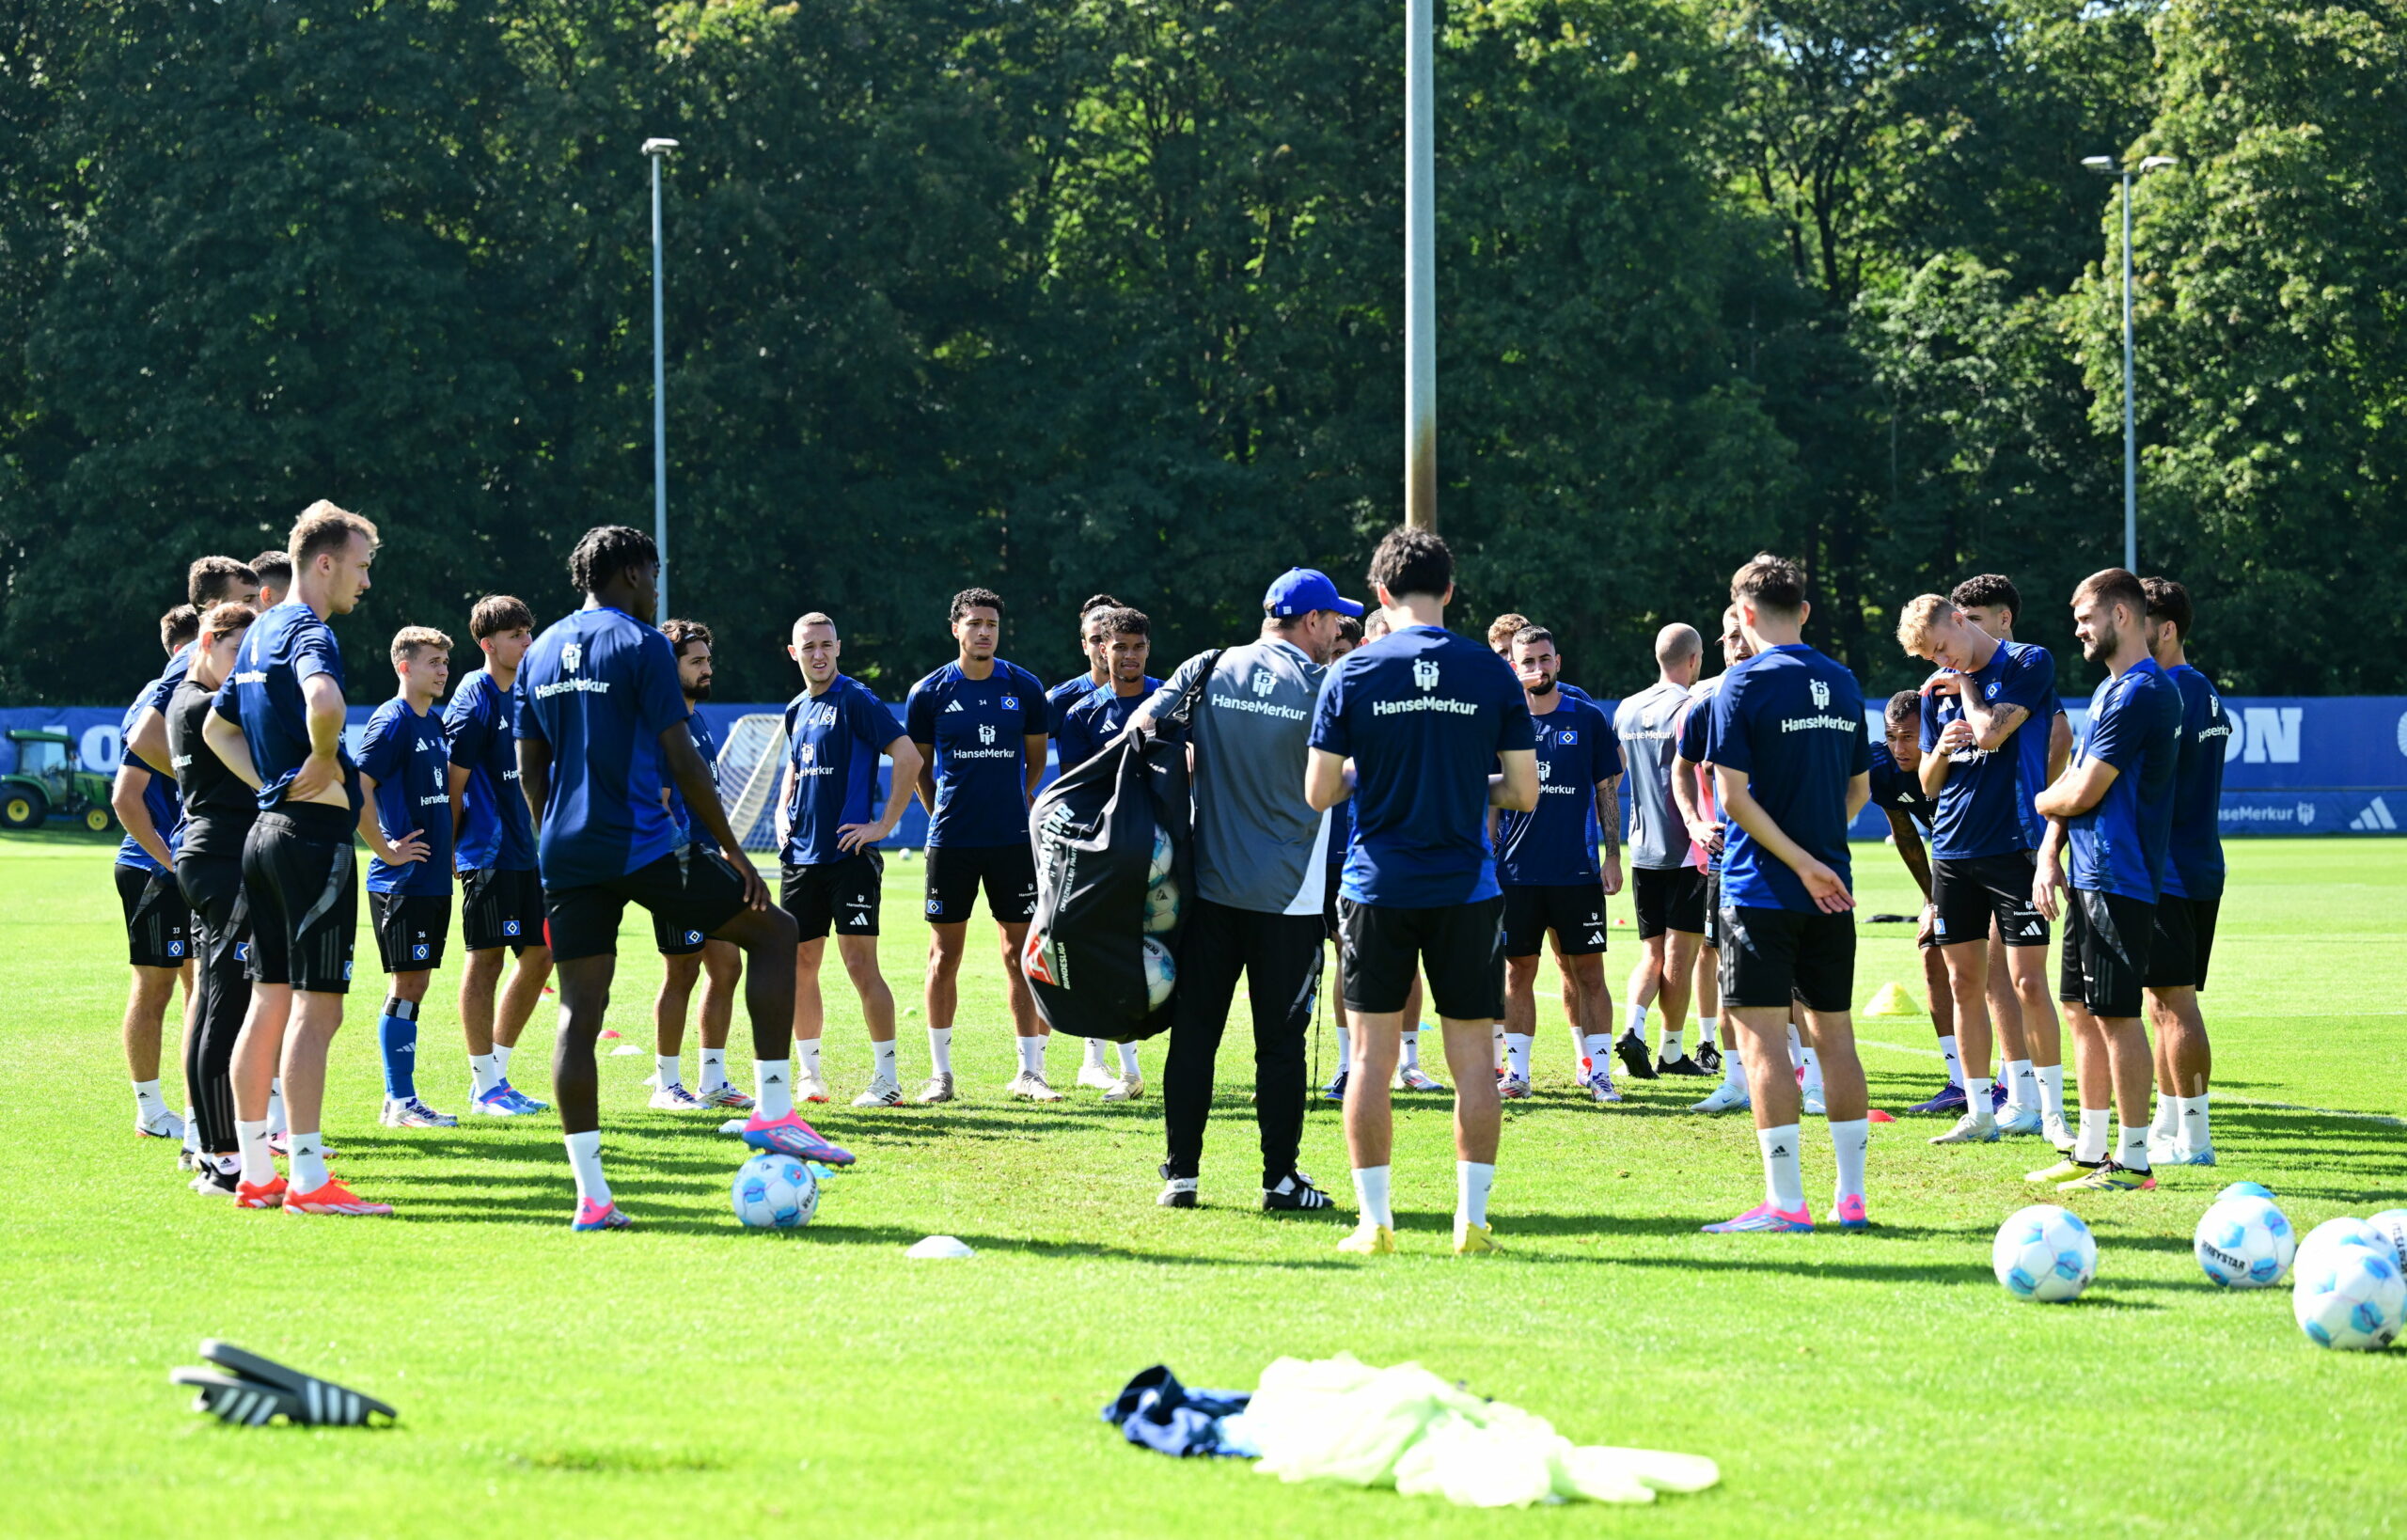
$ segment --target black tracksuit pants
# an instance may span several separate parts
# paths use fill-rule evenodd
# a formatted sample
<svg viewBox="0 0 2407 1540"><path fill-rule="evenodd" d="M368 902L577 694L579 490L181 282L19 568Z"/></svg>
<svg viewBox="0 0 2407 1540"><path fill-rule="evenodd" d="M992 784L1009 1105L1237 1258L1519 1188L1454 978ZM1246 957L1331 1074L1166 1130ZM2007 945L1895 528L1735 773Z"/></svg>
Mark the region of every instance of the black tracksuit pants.
<svg viewBox="0 0 2407 1540"><path fill-rule="evenodd" d="M1322 914L1279 915L1234 908L1198 899L1190 908L1181 944L1171 1038L1164 1076L1169 1178L1196 1178L1212 1099L1216 1058L1239 978L1245 977L1251 1001L1254 1035L1255 1101L1266 1187L1273 1186L1294 1171L1299 1146L1307 1090L1307 1044L1323 962L1326 922Z"/></svg>
<svg viewBox="0 0 2407 1540"><path fill-rule="evenodd" d="M250 937L240 856L191 856L178 860L178 882L193 912L198 960L196 981L196 1029L186 1034L184 1074L197 1122L199 1149L213 1155L234 1155L238 1148L230 1077L230 1060L252 994L241 951Z"/></svg>

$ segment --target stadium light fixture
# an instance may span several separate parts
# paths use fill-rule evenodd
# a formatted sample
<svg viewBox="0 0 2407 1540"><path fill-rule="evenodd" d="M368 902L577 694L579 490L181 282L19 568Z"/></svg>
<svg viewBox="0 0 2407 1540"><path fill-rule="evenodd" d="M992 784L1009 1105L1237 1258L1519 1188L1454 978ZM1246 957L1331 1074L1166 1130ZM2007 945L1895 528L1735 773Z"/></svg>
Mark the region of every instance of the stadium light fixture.
<svg viewBox="0 0 2407 1540"><path fill-rule="evenodd" d="M2123 344L2123 384L2125 478L2124 567L2136 573L2136 452L2134 394L2134 340L2132 312L2132 185L2134 178L2177 165L2176 157L2155 155L2143 158L2135 165L2118 165L2112 156L2085 156L2081 163L2089 172L2119 179L2122 223L2122 272L2121 314Z"/></svg>
<svg viewBox="0 0 2407 1540"><path fill-rule="evenodd" d="M656 581L656 622L669 619L666 471L664 327L662 245L662 163L679 147L676 139L652 136L642 142L641 151L651 164L651 212L652 216L655 507L655 542L660 556Z"/></svg>

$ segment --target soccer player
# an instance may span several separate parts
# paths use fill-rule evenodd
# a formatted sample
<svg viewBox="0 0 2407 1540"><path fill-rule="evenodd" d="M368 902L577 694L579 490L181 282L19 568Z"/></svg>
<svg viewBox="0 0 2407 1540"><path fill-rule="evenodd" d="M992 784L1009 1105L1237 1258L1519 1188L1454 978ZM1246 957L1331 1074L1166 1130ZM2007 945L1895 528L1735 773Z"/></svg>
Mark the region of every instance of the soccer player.
<svg viewBox="0 0 2407 1540"><path fill-rule="evenodd" d="M175 847L182 810L159 710L183 677L200 619L192 605L179 605L160 618L159 641L170 659L174 684L164 675L143 686L123 719L121 741L129 746L112 786L112 808L124 830L113 872L126 931L132 982L120 1028L136 1105L134 1125L137 1136L184 1140L188 1123L170 1109L159 1087L165 1016L180 978L190 997L190 911L175 877ZM130 747L138 716L156 718L154 758L146 760Z"/></svg>
<svg viewBox="0 0 2407 1540"><path fill-rule="evenodd" d="M1675 622L1660 629L1653 647L1660 676L1655 684L1619 701L1613 721L1630 785L1630 881L1643 952L1629 982L1628 1020L1616 1047L1633 1079L1654 1079L1658 1074L1644 1038L1647 1011L1660 998L1667 1035L1680 1031L1690 1003L1691 973L1705 936L1704 879L1696 851L1672 797L1672 762L1676 751L1676 719L1702 666L1702 639L1694 627Z"/></svg>
<svg viewBox="0 0 2407 1540"><path fill-rule="evenodd" d="M1040 1020L1017 959L1036 899L1036 873L1028 827L1029 805L1045 770L1046 722L1041 686L1028 671L997 657L1003 601L989 589L972 588L953 596L950 625L959 650L957 657L915 684L905 701L905 730L922 759L918 790L929 813L924 904L932 934L923 997L934 1070L917 1102L949 1103L956 1094L950 1050L968 923L981 884L998 927L1020 1068L1006 1089L1012 1096L1041 1103L1062 1100L1044 1076L1044 1055L1048 1029Z"/></svg>
<svg viewBox="0 0 2407 1540"><path fill-rule="evenodd" d="M726 819L710 769L693 745L675 654L667 637L653 626L660 557L651 537L626 526L598 526L585 533L571 555L569 574L586 603L545 631L527 652L514 684L521 783L533 817L561 1008L554 1086L578 1196L573 1230L621 1230L632 1222L615 1204L600 1159L595 1045L606 1011L621 920L630 901L674 926L733 942L747 954L747 1002L753 1036L759 1103L742 1133L747 1146L842 1166L854 1156L822 1139L794 1113L791 1055L795 928L747 860L732 861L720 852L742 849ZM715 849L686 841L660 794L672 780Z"/></svg>
<svg viewBox="0 0 2407 1540"><path fill-rule="evenodd" d="M1622 1100L1611 1078L1612 1006L1601 960L1607 945L1606 898L1622 888L1618 843L1618 789L1624 763L1608 717L1589 699L1568 697L1558 684L1562 661L1551 631L1526 624L1512 639L1514 667L1533 722L1539 796L1533 811L1502 813L1497 876L1503 899L1508 1074L1499 1092L1507 1100L1530 1095L1530 1057L1535 1024L1534 986L1541 938L1550 931L1567 986L1566 1004L1581 1013L1573 1018L1591 1094L1600 1104ZM1606 832L1602 865L1590 830L1600 825Z"/></svg>
<svg viewBox="0 0 2407 1540"><path fill-rule="evenodd" d="M248 942L248 912L242 894L242 847L259 809L251 792L207 745L202 731L214 693L230 672L244 635L257 616L248 605L226 602L203 614L185 676L171 698L165 716L168 755L175 767L185 817L176 853L176 881L193 915L192 946L198 977L184 1052L184 1074L197 1128L197 1171L190 1186L202 1195L233 1197L240 1180L239 1147L230 1079L231 1057L251 994L244 955Z"/></svg>
<svg viewBox="0 0 2407 1540"><path fill-rule="evenodd" d="M1964 1105L1959 1044L1954 1026L1951 987L1934 928L1936 910L1931 903L1932 878L1925 841L1937 817L1936 802L1924 791L1919 778L1921 696L1914 690L1896 692L1883 706L1884 741L1872 745L1869 781L1871 805L1880 809L1889 825L1897 855L1925 898L1915 934L1934 1027L1949 1079L1938 1096L1911 1109L1917 1112L1960 1114ZM1992 1002L2000 981L1992 979Z"/></svg>
<svg viewBox="0 0 2407 1540"><path fill-rule="evenodd" d="M735 989L741 976L742 955L732 942L710 939L700 931L656 911L653 916L655 944L664 960L663 982L654 1003L656 1069L650 1106L654 1109L689 1110L720 1108L748 1111L753 1100L729 1081L724 1065ZM670 619L660 629L673 649L691 745L706 767L716 763L717 744L699 708L710 697L714 674L712 632L705 624L689 620ZM689 1001L698 979L703 982L700 1051L700 1090L693 1092L684 1088L679 1065ZM826 1103L829 1096L819 1073L817 1033L800 1045L793 1095L797 1102ZM722 854L707 831L697 826L675 784L664 786L664 801L680 834L697 848Z"/></svg>
<svg viewBox="0 0 2407 1540"><path fill-rule="evenodd" d="M1755 654L1732 668L1715 698L1705 760L1715 766L1722 807L1729 817L1723 881L1722 998L1725 1016L1738 1026L1766 1180L1766 1201L1707 1232L1810 1231L1813 1220L1804 1200L1800 1157L1801 1095L1787 1048L1792 1002L1802 1002L1807 1034L1821 1059L1837 1175L1831 1218L1844 1229L1866 1229L1864 1169L1869 1124L1867 1092L1850 1026L1855 945L1849 825L1869 797L1869 754L1862 695L1851 672L1801 641L1809 610L1801 570L1789 560L1763 553L1739 569L1731 587L1740 626Z"/></svg>
<svg viewBox="0 0 2407 1540"><path fill-rule="evenodd" d="M2167 864L2184 707L2180 692L2149 653L2146 592L2136 575L2117 567L2094 574L2076 588L2071 604L2084 659L2106 668L2067 769L2036 799L2037 811L2051 821L2034 883L2034 903L2051 919L2063 911L2066 928L2058 991L2075 1038L2080 1107L2078 1140L2064 1164L2032 1175L2033 1182L2056 1178L2061 1190L2141 1190L2155 1186L2147 1143L2153 1061L2141 1014L2156 921L2154 912ZM2105 1139L2110 1106L2119 1125L2111 1154ZM2068 845L2072 856L2069 893L2060 859Z"/></svg>
<svg viewBox="0 0 2407 1540"><path fill-rule="evenodd" d="M1144 671L1150 650L1150 621L1144 614L1129 606L1105 606L1087 615L1095 657L1107 673L1107 683L1089 691L1061 715L1055 735L1058 767L1063 774L1091 758L1117 737L1131 718L1163 684ZM1105 1101L1118 1102L1140 1098L1144 1089L1135 1043L1117 1044L1118 1074L1107 1068L1103 1039L1084 1039L1085 1059L1077 1084L1102 1092Z"/></svg>
<svg viewBox="0 0 2407 1540"><path fill-rule="evenodd" d="M260 615L282 603L291 595L293 569L290 554L280 548L262 552L249 563L258 586L257 595L250 601Z"/></svg>
<svg viewBox="0 0 2407 1540"><path fill-rule="evenodd" d="M1392 1129L1390 1081L1400 1048L1402 1012L1416 967L1424 969L1455 1083L1456 1254L1499 1250L1486 1212L1495 1170L1501 1108L1492 1066L1492 1025L1503 1015L1502 902L1487 837L1487 808L1533 811L1539 796L1532 723L1518 681L1491 651L1442 627L1443 607L1453 595L1453 556L1434 531L1401 526L1384 537L1371 561L1369 579L1392 629L1389 636L1350 655L1324 683L1312 728L1306 799L1317 809L1352 798L1356 827L1341 890L1342 986L1353 1044L1345 1121L1361 1220L1339 1249L1361 1255L1391 1254L1395 1249L1390 1179Z"/></svg>
<svg viewBox="0 0 2407 1540"><path fill-rule="evenodd" d="M1056 684L1045 693L1047 733L1057 737L1069 710L1093 690L1109 683L1108 661L1099 649L1104 638L1092 619L1100 611L1121 607L1118 600L1108 594L1095 594L1083 601L1078 610L1078 644L1081 656L1089 663L1086 670Z"/></svg>
<svg viewBox="0 0 2407 1540"><path fill-rule="evenodd" d="M2151 1140L2167 1146L2163 1156L2150 1155L2154 1165L2215 1165L2209 1122L2210 1044L2197 998L2205 986L2226 873L2218 823L2226 755L2231 727L2218 694L2207 677L2186 662L2186 638L2195 616L2185 587L2167 577L2144 578L2150 654L2179 692L2183 708L2174 791L2171 832L2146 979L2149 1023L2154 1027L2159 1112L2151 1124Z"/></svg>
<svg viewBox="0 0 2407 1540"><path fill-rule="evenodd" d="M367 887L381 961L390 984L377 1025L386 1089L379 1121L386 1127L454 1127L457 1118L435 1110L419 1098L415 1082L419 1014L435 968L440 968L450 928L452 862L448 750L443 719L433 707L448 684L451 639L440 631L412 625L396 633L389 651L401 691L373 713L362 737L358 766L363 795L358 830L371 852Z"/></svg>
<svg viewBox="0 0 2407 1540"><path fill-rule="evenodd" d="M1172 997L1173 1020L1164 1075L1167 1145L1160 1206L1194 1208L1219 1049L1240 975L1252 1003L1255 1107L1262 1160L1261 1204L1268 1211L1320 1211L1333 1202L1298 1166L1307 1086L1306 1051L1321 975L1329 819L1304 796L1311 719L1343 621L1362 610L1317 570L1296 567L1268 586L1257 640L1188 659L1138 714L1141 722L1165 721L1188 709L1195 805L1194 891L1186 908L1179 986Z"/></svg>
<svg viewBox="0 0 2407 1540"><path fill-rule="evenodd" d="M874 1062L870 1086L853 1100L854 1107L893 1106L903 1100L896 1061L896 1006L876 957L883 867L879 845L892 834L919 781L921 757L889 710L860 684L838 671L842 646L833 619L814 610L794 621L789 652L800 668L806 687L785 708L787 757L778 813L781 904L797 924L794 1032L815 1061L826 1014L819 979L826 937L834 930L839 955L862 1005ZM876 802L880 755L893 761L890 787L881 810Z"/></svg>
<svg viewBox="0 0 2407 1540"><path fill-rule="evenodd" d="M2049 935L2047 919L2033 906L2030 880L2044 830L2032 811L2029 787L2045 784L2049 727L2055 706L2054 660L2044 647L1998 640L1948 599L1926 593L1904 605L1896 634L1904 652L1940 666L1923 699L1919 779L1938 807L1933 841L1933 927L1948 968L1967 1108L1936 1144L1989 1142L2005 1134L2044 1134L2053 1139L2063 1131L2062 1087L2053 1012L2023 1012L2022 1023L1997 1022L2008 1091L2006 1118L1996 1117L1991 1103L1989 979L1992 927L2003 941L2018 996L2044 974Z"/></svg>
<svg viewBox="0 0 2407 1540"><path fill-rule="evenodd" d="M534 637L532 611L514 596L493 594L477 601L469 626L485 663L457 687L444 715L457 871L462 891L461 929L465 957L459 1004L472 1077L470 1106L479 1114L507 1118L538 1114L550 1105L518 1091L509 1079L509 1059L543 994L552 967L533 829L518 778L514 685L520 665ZM516 961L504 983L505 952Z"/></svg>
<svg viewBox="0 0 2407 1540"><path fill-rule="evenodd" d="M165 714L170 697L182 679L191 660L187 645L173 648L167 666L137 699L122 725L121 741L127 757L139 760L157 774L168 775ZM255 569L229 557L215 555L196 558L187 569L187 604L193 608L196 627L199 616L220 603L244 603L262 613L267 606L260 602L260 581Z"/></svg>
<svg viewBox="0 0 2407 1540"><path fill-rule="evenodd" d="M1683 1054L1677 1023L1667 1023L1659 1074L1696 1076L1721 1071L1723 1083L1691 1108L1713 1113L1739 1109L1749 1106L1744 1072L1737 1060L1738 1039L1726 1023L1719 1028L1732 1052L1725 1058L1715 1047L1719 1003L1721 877L1725 841L1711 768L1704 760L1711 718L1710 702L1734 667L1754 654L1732 607L1723 613L1720 638L1724 672L1696 684L1675 716L1675 746L1670 782L1672 796L1705 873L1704 935L1694 967L1693 1001L1698 1013L1698 1054L1693 1060ZM1793 1044L1805 1062L1805 1111L1822 1114L1818 1062L1801 1044Z"/></svg>
<svg viewBox="0 0 2407 1540"><path fill-rule="evenodd" d="M323 1216L389 1216L389 1205L362 1201L327 1171L322 1132L325 1067L350 982L358 904L353 848L360 798L357 773L341 735L345 715L343 661L327 618L350 612L368 590L379 535L370 521L322 499L304 511L288 539L294 577L291 596L254 623L203 727L204 741L240 778L256 783L260 811L244 847L244 888L252 923L252 998L232 1064L242 1172L236 1205ZM291 1179L276 1175L268 1141L268 1099L279 1061L288 1121Z"/></svg>

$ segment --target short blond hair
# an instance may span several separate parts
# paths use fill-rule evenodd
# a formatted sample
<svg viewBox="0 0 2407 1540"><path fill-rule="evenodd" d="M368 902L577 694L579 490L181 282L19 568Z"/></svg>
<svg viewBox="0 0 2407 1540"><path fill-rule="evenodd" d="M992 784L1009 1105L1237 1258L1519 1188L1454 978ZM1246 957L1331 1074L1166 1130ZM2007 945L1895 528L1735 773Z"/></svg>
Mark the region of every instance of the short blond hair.
<svg viewBox="0 0 2407 1540"><path fill-rule="evenodd" d="M376 526L365 517L339 508L329 500L319 499L304 511L292 527L288 540L288 552L296 571L307 567L318 554L339 553L354 534L365 538L372 551L380 542Z"/></svg>
<svg viewBox="0 0 2407 1540"><path fill-rule="evenodd" d="M448 653L454 645L448 636L433 628L421 626L409 626L401 629L393 637L389 652L391 661L398 667L410 661L420 649L431 649Z"/></svg>
<svg viewBox="0 0 2407 1540"><path fill-rule="evenodd" d="M793 623L792 634L797 636L805 628L814 625L824 625L833 631L838 629L830 615L815 610L802 615Z"/></svg>
<svg viewBox="0 0 2407 1540"><path fill-rule="evenodd" d="M1929 644L1930 634L1937 622L1955 618L1959 607L1949 599L1937 594L1925 593L1908 602L1900 611L1896 635L1898 644L1910 656L1925 656Z"/></svg>
<svg viewBox="0 0 2407 1540"><path fill-rule="evenodd" d="M1514 640L1519 632L1532 624L1526 616L1516 613L1506 613L1494 619L1487 629L1487 639L1491 649Z"/></svg>

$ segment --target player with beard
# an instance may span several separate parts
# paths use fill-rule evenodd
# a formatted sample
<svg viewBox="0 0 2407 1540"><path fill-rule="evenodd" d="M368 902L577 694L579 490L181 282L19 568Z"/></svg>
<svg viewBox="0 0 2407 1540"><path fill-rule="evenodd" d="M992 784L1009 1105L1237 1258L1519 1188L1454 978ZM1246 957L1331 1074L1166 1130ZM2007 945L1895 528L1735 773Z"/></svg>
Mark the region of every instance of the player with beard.
<svg viewBox="0 0 2407 1540"><path fill-rule="evenodd" d="M2155 1067L2141 1017L2158 902L2168 859L2183 713L2181 694L2148 652L2146 591L2136 576L2118 567L2093 574L2073 593L2075 632L2087 661L2106 668L2067 769L2036 799L2037 811L2050 821L2031 897L2042 915L2066 917L2058 992L2075 1036L2080 1104L2078 1139L2060 1173L2062 1190L2142 1190L2155 1186L2147 1143L2149 1096ZM2059 856L2069 847L2072 869L2069 890ZM2110 1109L2119 1125L2110 1153L2106 1126Z"/></svg>
<svg viewBox="0 0 2407 1540"><path fill-rule="evenodd" d="M1098 612L1121 607L1119 601L1108 594L1095 594L1083 601L1078 610L1078 644L1080 654L1088 666L1084 671L1061 682L1044 693L1048 734L1057 736L1069 711L1093 690L1110 682L1108 661L1101 651L1105 637L1093 619Z"/></svg>
<svg viewBox="0 0 2407 1540"><path fill-rule="evenodd" d="M561 1006L554 1085L578 1198L572 1227L580 1233L621 1229L631 1222L615 1204L601 1161L595 1044L606 1016L624 905L634 902L669 925L733 942L747 953L747 1006L752 1030L759 1102L742 1135L752 1148L843 1166L854 1157L818 1136L794 1111L791 1056L795 928L747 860L732 862L722 852L740 849L718 798L711 770L695 748L674 650L653 624L660 558L651 537L623 526L588 530L572 554L569 572L586 605L545 631L527 652L515 684L520 778L533 817ZM714 847L698 847L680 830L660 793L672 781Z"/></svg>
<svg viewBox="0 0 2407 1540"><path fill-rule="evenodd" d="M1714 1042L1719 1014L1721 872L1726 829L1719 814L1712 768L1703 761L1711 719L1710 702L1732 668L1755 654L1732 608L1723 613L1720 638L1724 672L1696 684L1675 718L1675 742L1670 784L1673 798L1705 873L1705 936L1696 961L1694 999L1698 1024L1698 1055L1692 1060L1681 1052L1679 1031L1666 1029L1659 1074L1698 1076L1721 1071L1723 1083L1691 1109L1716 1113L1747 1108L1749 1092L1744 1070L1737 1061L1738 1039L1727 1022L1719 1026L1728 1055L1718 1054ZM1805 1064L1805 1112L1816 1115L1822 1113L1819 1065L1811 1051L1792 1035L1791 1049Z"/></svg>
<svg viewBox="0 0 2407 1540"><path fill-rule="evenodd" d="M650 1107L663 1110L727 1109L749 1111L754 1100L732 1084L724 1068L736 987L742 974L742 954L732 941L708 939L701 932L654 913L654 942L664 960L663 982L653 1006L656 1063ZM714 638L709 627L692 620L671 619L660 628L673 649L691 745L705 764L715 766L719 747L699 707L712 695ZM689 1003L697 980L702 981L699 1092L685 1090L679 1067ZM829 1096L820 1075L816 1034L796 1044L797 1069L793 1095L797 1102L825 1104ZM678 828L697 848L721 853L708 832L698 825L674 784L663 788L668 809Z"/></svg>
<svg viewBox="0 0 2407 1540"><path fill-rule="evenodd" d="M2166 1146L2153 1165L2215 1165L2208 1111L2211 1055L2198 998L2205 986L2225 879L2225 864L2219 833L2219 809L2230 723L2213 685L2185 656L2194 610L2186 588L2167 577L2144 578L2151 655L2179 690L2183 707L2171 832L2146 982L2149 1022L2154 1028L2159 1111L2151 1125L2151 1142Z"/></svg>
<svg viewBox="0 0 2407 1540"><path fill-rule="evenodd" d="M997 656L1003 606L999 594L975 587L953 596L948 616L959 656L914 684L905 701L905 728L922 760L918 790L928 813L925 904L932 936L923 992L934 1074L916 1099L924 1105L950 1102L956 1096L951 1045L968 920L981 885L998 928L1019 1065L1006 1093L1041 1104L1062 1100L1044 1076L1044 1054L1049 1029L1039 1018L1018 957L1036 902L1035 862L1028 827L1029 806L1045 773L1047 721L1041 685L1028 671Z"/></svg>
<svg viewBox="0 0 2407 1540"><path fill-rule="evenodd" d="M1106 682L1088 692L1062 715L1055 734L1059 770L1065 774L1109 745L1163 683L1144 671L1150 650L1150 621L1144 614L1128 606L1109 606L1093 611L1085 618L1090 629L1091 648L1106 673ZM1144 1088L1135 1043L1117 1044L1118 1074L1107 1067L1104 1039L1084 1039L1084 1061L1077 1080L1080 1086L1101 1091L1105 1101L1118 1102L1141 1098Z"/></svg>

